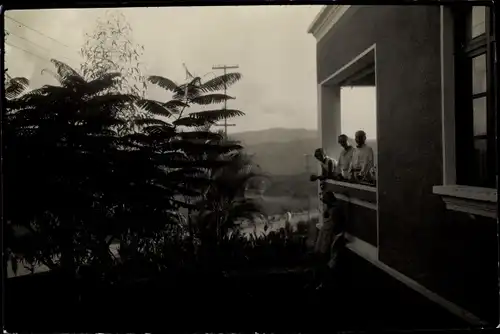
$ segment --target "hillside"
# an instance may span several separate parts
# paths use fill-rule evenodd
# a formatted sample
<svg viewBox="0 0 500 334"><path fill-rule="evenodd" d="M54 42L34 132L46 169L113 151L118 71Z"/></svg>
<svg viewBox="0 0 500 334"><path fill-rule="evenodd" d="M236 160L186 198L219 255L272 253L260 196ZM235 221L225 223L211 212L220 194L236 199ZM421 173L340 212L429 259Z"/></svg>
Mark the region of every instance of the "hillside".
<svg viewBox="0 0 500 334"><path fill-rule="evenodd" d="M232 138L241 141L247 152L253 155L253 161L262 168L264 172L274 175L278 175L283 176L290 175L308 174L306 170L306 161L305 154L313 154L315 149L319 146L318 134L316 130L274 128L265 130L238 133L229 135ZM313 158L309 156L310 172L315 172L317 168ZM369 139L369 145L373 147L375 154L377 149L375 141Z"/></svg>
<svg viewBox="0 0 500 334"><path fill-rule="evenodd" d="M230 134L229 136L241 142L245 145L255 145L271 143L285 143L295 139L296 140L312 139L313 140L317 139L317 130L299 129L273 128L264 130L256 131L252 131Z"/></svg>

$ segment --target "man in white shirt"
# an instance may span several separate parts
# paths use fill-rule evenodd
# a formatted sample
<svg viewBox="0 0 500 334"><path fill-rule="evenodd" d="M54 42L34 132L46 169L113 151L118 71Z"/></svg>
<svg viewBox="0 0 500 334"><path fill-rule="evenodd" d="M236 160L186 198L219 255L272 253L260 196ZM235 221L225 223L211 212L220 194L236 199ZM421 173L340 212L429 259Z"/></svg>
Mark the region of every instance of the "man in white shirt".
<svg viewBox="0 0 500 334"><path fill-rule="evenodd" d="M366 133L361 130L356 132L355 136L356 146L353 153L352 158L349 174L353 179L360 181L364 180L369 175L370 171L373 166L374 162L374 156L373 149L366 144Z"/></svg>
<svg viewBox="0 0 500 334"><path fill-rule="evenodd" d="M314 155L316 159L320 162L322 169L322 175L318 176L314 174L310 176L310 181L314 181L318 180L323 181L327 179L332 179L334 176L335 167L336 163L333 159L327 156L322 148L317 148Z"/></svg>
<svg viewBox="0 0 500 334"><path fill-rule="evenodd" d="M354 149L348 142L348 138L344 133L338 137L338 142L343 148L339 156L338 162L335 169L335 175L344 179L349 179L349 170L351 163L353 155Z"/></svg>

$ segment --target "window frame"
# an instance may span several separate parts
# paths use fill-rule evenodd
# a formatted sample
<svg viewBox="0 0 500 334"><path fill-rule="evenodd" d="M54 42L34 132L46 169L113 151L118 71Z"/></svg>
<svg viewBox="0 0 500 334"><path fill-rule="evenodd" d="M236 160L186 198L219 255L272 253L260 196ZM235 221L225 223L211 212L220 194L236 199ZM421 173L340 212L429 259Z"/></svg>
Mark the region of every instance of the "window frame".
<svg viewBox="0 0 500 334"><path fill-rule="evenodd" d="M496 166L497 162L496 151L496 112L495 85L496 85L494 48L495 38L494 20L492 8L485 5L485 33L470 39L472 8L471 4L453 7L454 27L454 61L455 83L455 108L456 164L456 184L493 188L497 188L497 177ZM486 58L486 91L474 94L473 92L472 59L483 54ZM475 136L473 126L474 114L473 101L486 96L486 135ZM487 154L486 161L486 178L482 184L478 166L474 160L469 158L475 153L474 145L476 140L486 139Z"/></svg>

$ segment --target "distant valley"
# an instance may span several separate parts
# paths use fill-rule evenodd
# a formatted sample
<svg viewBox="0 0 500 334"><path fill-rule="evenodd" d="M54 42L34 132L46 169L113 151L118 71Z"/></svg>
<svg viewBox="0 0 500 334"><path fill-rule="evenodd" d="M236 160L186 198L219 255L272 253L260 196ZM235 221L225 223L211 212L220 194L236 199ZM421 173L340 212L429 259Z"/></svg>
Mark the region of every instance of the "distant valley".
<svg viewBox="0 0 500 334"><path fill-rule="evenodd" d="M317 130L273 128L264 130L238 133L230 135L230 137L241 142L247 152L253 156L253 161L266 173L273 175L292 175L307 174L305 154L313 155L315 149L319 147L319 136ZM310 171L315 171L317 167L312 157L309 157ZM369 140L369 144L376 153L377 148L375 140Z"/></svg>

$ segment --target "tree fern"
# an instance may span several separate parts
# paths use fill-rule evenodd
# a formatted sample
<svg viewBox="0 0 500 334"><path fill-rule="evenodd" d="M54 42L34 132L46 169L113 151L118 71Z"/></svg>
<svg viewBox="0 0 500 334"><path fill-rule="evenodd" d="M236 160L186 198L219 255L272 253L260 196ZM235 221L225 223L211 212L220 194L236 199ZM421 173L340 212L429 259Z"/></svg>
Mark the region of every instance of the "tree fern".
<svg viewBox="0 0 500 334"><path fill-rule="evenodd" d="M5 95L7 99L13 99L19 96L26 91L29 87L29 80L25 78L21 77L11 78L8 77L8 80L5 87Z"/></svg>

